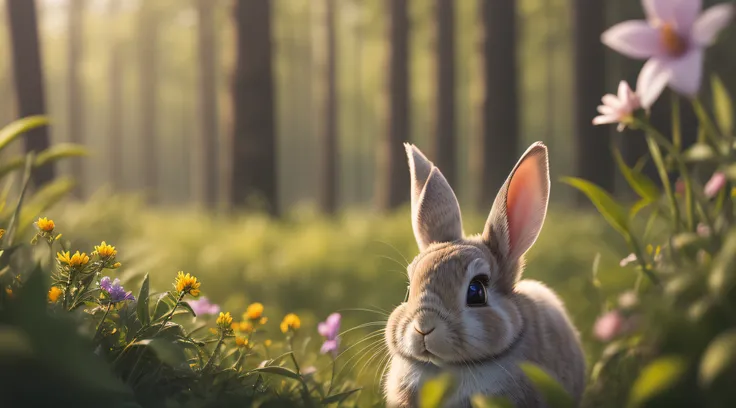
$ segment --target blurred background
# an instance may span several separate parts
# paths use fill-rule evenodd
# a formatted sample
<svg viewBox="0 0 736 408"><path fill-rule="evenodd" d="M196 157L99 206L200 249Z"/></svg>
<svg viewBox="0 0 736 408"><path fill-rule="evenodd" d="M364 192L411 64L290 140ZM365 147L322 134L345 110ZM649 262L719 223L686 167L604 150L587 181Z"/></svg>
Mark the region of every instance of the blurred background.
<svg viewBox="0 0 736 408"><path fill-rule="evenodd" d="M639 0L0 0L0 124L33 114L50 114L52 125L31 132L3 155L8 157L66 142L86 145L90 156L38 169L33 176L37 186L67 175L78 182L70 197L48 212L75 248L86 249L104 239L118 246L124 279L137 280L147 271L158 290L167 288L178 269L199 275L205 295L237 314L251 301L262 301L273 314L298 310L310 325L335 310L344 310L347 326L378 319L404 298L406 265L416 253L408 212L409 176L402 142L416 143L449 179L463 207L466 232L479 233L496 193L520 155L532 141L542 140L549 146L553 186L550 215L537 245L530 251L527 276L544 280L561 294L587 341L601 303L596 281L603 280L602 291L615 293L635 280L633 272L618 268L618 260L626 255L625 246L571 189L557 181L564 175L582 176L623 198L630 195L616 175L611 146L619 146L627 163L646 166L646 142L634 132L616 133L613 126L593 127L591 123L603 93L615 93L620 78L634 85L642 62L623 59L600 43L600 33L618 21L643 17ZM730 89L736 89L736 34L730 27L706 59ZM683 138L689 144L696 138L696 122L688 106L682 108ZM653 107L653 120L666 132L670 100L666 95ZM589 340L585 351L596 354L602 346ZM371 308L376 314L351 312L349 308Z"/></svg>

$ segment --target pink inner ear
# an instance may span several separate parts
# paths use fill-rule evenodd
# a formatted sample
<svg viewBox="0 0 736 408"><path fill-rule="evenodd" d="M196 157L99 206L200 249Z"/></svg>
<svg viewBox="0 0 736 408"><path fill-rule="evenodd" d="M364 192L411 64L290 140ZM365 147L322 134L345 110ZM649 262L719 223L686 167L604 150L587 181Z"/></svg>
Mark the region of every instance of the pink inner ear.
<svg viewBox="0 0 736 408"><path fill-rule="evenodd" d="M544 196L546 188L543 184L542 175L537 157L530 156L518 166L511 179L507 194L507 216L508 222L510 251L520 257L536 239L544 218L546 200Z"/></svg>

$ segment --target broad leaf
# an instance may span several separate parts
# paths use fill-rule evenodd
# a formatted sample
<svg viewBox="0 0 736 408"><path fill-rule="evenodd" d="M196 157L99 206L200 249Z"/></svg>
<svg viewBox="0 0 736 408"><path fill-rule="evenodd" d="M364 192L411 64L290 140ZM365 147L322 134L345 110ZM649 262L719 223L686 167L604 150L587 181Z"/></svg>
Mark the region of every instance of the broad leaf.
<svg viewBox="0 0 736 408"><path fill-rule="evenodd" d="M57 144L45 150L38 153L35 161L34 166L39 167L45 164L64 158L87 156L89 152L83 146L79 145L64 143L66 144Z"/></svg>
<svg viewBox="0 0 736 408"><path fill-rule="evenodd" d="M0 130L0 151L2 151L5 147L22 134L39 127L47 125L49 122L48 117L41 115L37 115L35 116L31 116L14 121Z"/></svg>
<svg viewBox="0 0 736 408"><path fill-rule="evenodd" d="M256 372L267 373L302 381L301 376L294 371L284 367L276 366L269 366L253 369L252 371Z"/></svg>
<svg viewBox="0 0 736 408"><path fill-rule="evenodd" d="M708 346L701 360L698 376L700 382L703 386L708 387L730 370L733 370L736 365L736 329L732 329L717 336Z"/></svg>
<svg viewBox="0 0 736 408"><path fill-rule="evenodd" d="M713 98L713 103L715 118L718 125L722 133L726 135L733 135L733 117L734 113L732 100L720 78L714 74L711 79Z"/></svg>
<svg viewBox="0 0 736 408"><path fill-rule="evenodd" d="M196 314L188 302L183 301L179 303L179 306L183 308L189 313L193 316L196 317Z"/></svg>
<svg viewBox="0 0 736 408"><path fill-rule="evenodd" d="M519 366L543 397L545 401L550 408L571 408L575 406L574 400L560 384L544 370L538 366L528 362L522 362Z"/></svg>
<svg viewBox="0 0 736 408"><path fill-rule="evenodd" d="M361 390L361 388L351 390L329 396L322 400L322 405L327 405L333 403L340 403L355 393Z"/></svg>
<svg viewBox="0 0 736 408"><path fill-rule="evenodd" d="M140 289L137 299L137 306L136 310L138 318L143 325L146 325L150 323L149 304L149 276L150 275L146 274Z"/></svg>
<svg viewBox="0 0 736 408"><path fill-rule="evenodd" d="M653 397L660 394L674 386L684 373L686 368L685 362L681 357L672 356L660 358L650 363L643 369L633 385L629 397L629 401L630 405L636 407L642 405Z"/></svg>
<svg viewBox="0 0 736 408"><path fill-rule="evenodd" d="M419 396L419 408L438 408L443 406L442 402L447 394L451 386L452 379L449 374L443 374L425 382L420 391Z"/></svg>
<svg viewBox="0 0 736 408"><path fill-rule="evenodd" d="M623 207L618 203L604 190L598 186L588 181L582 179L571 177L564 177L561 182L566 183L582 192L588 197L598 210L609 223L612 226L623 235L629 237L629 230L627 213Z"/></svg>
<svg viewBox="0 0 736 408"><path fill-rule="evenodd" d="M175 367L180 366L186 363L187 358L182 348L177 346L176 344L166 340L156 338L158 339L147 339L139 341L132 345L137 345L149 347L162 362Z"/></svg>
<svg viewBox="0 0 736 408"><path fill-rule="evenodd" d="M625 162L618 149L614 149L613 151L615 159L620 170L631 187L641 198L650 202L653 202L659 199L660 193L654 182L643 174L630 168Z"/></svg>

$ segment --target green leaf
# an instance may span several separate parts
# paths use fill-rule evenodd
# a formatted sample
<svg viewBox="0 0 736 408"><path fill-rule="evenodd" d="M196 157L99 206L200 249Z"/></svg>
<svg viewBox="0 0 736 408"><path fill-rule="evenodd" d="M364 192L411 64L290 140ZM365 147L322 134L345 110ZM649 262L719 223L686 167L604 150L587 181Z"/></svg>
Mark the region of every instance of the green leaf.
<svg viewBox="0 0 736 408"><path fill-rule="evenodd" d="M732 329L717 336L708 346L701 360L698 376L700 384L706 387L710 387L718 378L722 377L724 373L736 367L736 329Z"/></svg>
<svg viewBox="0 0 736 408"><path fill-rule="evenodd" d="M57 179L42 186L28 201L21 214L19 225L19 231L23 231L31 225L38 214L47 210L57 203L62 199L75 187L76 183L70 178L57 178Z"/></svg>
<svg viewBox="0 0 736 408"><path fill-rule="evenodd" d="M518 365L542 395L545 401L550 408L570 408L575 406L574 400L560 384L556 380L540 367L534 364L527 362L523 362Z"/></svg>
<svg viewBox="0 0 736 408"><path fill-rule="evenodd" d="M654 182L640 172L635 171L626 164L618 149L613 149L614 157L620 170L631 187L641 198L651 202L657 201L659 199L660 193Z"/></svg>
<svg viewBox="0 0 736 408"><path fill-rule="evenodd" d="M0 151L2 151L5 147L22 134L39 127L47 125L49 122L48 117L41 115L37 115L35 116L31 116L14 121L0 130Z"/></svg>
<svg viewBox="0 0 736 408"><path fill-rule="evenodd" d="M442 402L447 394L451 386L452 380L451 376L448 374L442 374L425 382L420 391L419 396L419 408L438 408L443 406Z"/></svg>
<svg viewBox="0 0 736 408"><path fill-rule="evenodd" d="M327 405L333 403L341 403L350 396L355 393L361 390L362 388L355 389L344 392L337 394L332 395L322 400L322 405Z"/></svg>
<svg viewBox="0 0 736 408"><path fill-rule="evenodd" d="M629 404L634 407L640 406L653 397L672 387L681 377L685 373L686 365L682 357L672 356L666 357L662 357L650 363L643 369L633 385L629 397Z"/></svg>
<svg viewBox="0 0 736 408"><path fill-rule="evenodd" d="M481 395L474 395L471 399L471 404L473 408L514 408L515 406L509 399L502 397L488 397Z"/></svg>
<svg viewBox="0 0 736 408"><path fill-rule="evenodd" d="M188 302L183 301L179 303L179 307L180 306L187 310L192 316L196 317L196 314L191 307Z"/></svg>
<svg viewBox="0 0 736 408"><path fill-rule="evenodd" d="M732 228L724 238L724 242L720 251L716 258L714 259L708 280L709 287L712 293L718 296L724 296L730 291L735 283L735 277L732 271L736 268L736 228Z"/></svg>
<svg viewBox="0 0 736 408"><path fill-rule="evenodd" d="M82 146L73 144L63 143L61 144L57 144L49 148L38 153L35 161L34 166L39 167L50 162L65 158L87 156L89 151Z"/></svg>
<svg viewBox="0 0 736 408"><path fill-rule="evenodd" d="M252 371L272 374L297 380L302 381L301 376L294 371L284 367L276 366L269 366L253 369Z"/></svg>
<svg viewBox="0 0 736 408"><path fill-rule="evenodd" d="M651 202L645 199L640 199L633 205L629 211L629 219L630 221L634 219L639 212L640 212L651 204Z"/></svg>
<svg viewBox="0 0 736 408"><path fill-rule="evenodd" d="M712 75L711 79L713 98L713 103L715 118L718 125L722 133L726 135L733 135L733 117L734 113L732 100L720 78L716 75Z"/></svg>
<svg viewBox="0 0 736 408"><path fill-rule="evenodd" d="M158 339L147 339L139 341L133 344L135 346L145 346L151 349L159 359L163 363L176 367L186 363L187 358L182 348L177 346L176 344L169 341L156 338Z"/></svg>
<svg viewBox="0 0 736 408"><path fill-rule="evenodd" d="M136 310L138 318L144 326L150 323L149 304L149 275L146 273L137 298L137 305Z"/></svg>
<svg viewBox="0 0 736 408"><path fill-rule="evenodd" d="M606 220L612 226L623 235L629 237L629 230L627 214L624 208L618 203L604 190L598 186L588 181L582 179L571 177L564 177L561 181L579 190L587 196Z"/></svg>

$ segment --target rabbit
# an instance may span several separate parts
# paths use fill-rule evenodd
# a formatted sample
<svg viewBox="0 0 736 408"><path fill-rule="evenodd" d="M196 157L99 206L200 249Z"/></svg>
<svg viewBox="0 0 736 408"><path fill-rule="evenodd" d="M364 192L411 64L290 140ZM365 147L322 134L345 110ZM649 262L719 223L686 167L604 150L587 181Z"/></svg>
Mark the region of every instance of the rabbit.
<svg viewBox="0 0 736 408"><path fill-rule="evenodd" d="M560 383L579 406L585 386L586 365L578 332L570 321L563 303L552 290L538 281L520 280L524 265L524 255L536 240L546 217L550 187L547 148L542 142L532 144L520 158L497 195L481 235L464 236L459 205L453 190L438 168L414 145L405 144L411 175L411 213L413 232L420 251L407 268L409 280L408 298L389 315L384 337L392 360L382 382L387 405L393 407L414 407L418 405L418 393L424 381L444 372L454 375L453 387L445 400L446 407L471 407L470 398L476 394L504 397L518 407L546 407L544 400L517 364L526 361L538 365Z"/></svg>

